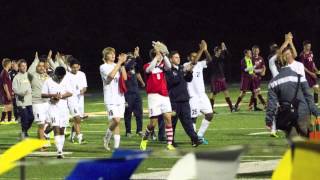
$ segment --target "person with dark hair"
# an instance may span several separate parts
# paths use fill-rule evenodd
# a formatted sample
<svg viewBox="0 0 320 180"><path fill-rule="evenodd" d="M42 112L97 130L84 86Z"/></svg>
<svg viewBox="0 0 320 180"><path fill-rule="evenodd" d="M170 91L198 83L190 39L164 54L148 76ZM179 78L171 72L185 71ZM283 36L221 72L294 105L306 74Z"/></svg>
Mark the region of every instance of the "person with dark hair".
<svg viewBox="0 0 320 180"><path fill-rule="evenodd" d="M167 47L163 43L159 42L153 42L153 48L150 53L152 58L151 62L145 64L143 68L145 72L146 76L146 89L148 97L148 105L150 121L142 138L140 145L140 150L146 150L147 148L148 140L149 136L153 133L155 125L158 119L158 116L162 115L165 123L165 128L167 139L167 150L175 150L175 148L172 143L173 143L173 132L172 123L171 119L172 111L170 100L168 92L166 79L165 76L165 72L171 68L171 64L167 56L168 52Z"/></svg>
<svg viewBox="0 0 320 180"><path fill-rule="evenodd" d="M257 105L257 96L259 100L264 107L265 110L266 106L266 103L261 93L261 91L260 87L262 78L265 74L266 70L266 66L265 65L264 60L260 55L260 50L259 46L255 45L252 48L252 61L254 65L254 69L255 75L253 78L253 81L255 89L252 91L256 91L251 95L249 106L249 110L259 111L263 111Z"/></svg>
<svg viewBox="0 0 320 180"><path fill-rule="evenodd" d="M229 53L224 42L222 42L221 45L215 47L214 50L214 56L212 57L212 61L209 62L208 65L211 78L211 96L210 100L212 107L213 110L214 108L215 97L218 93L222 92L224 93L225 99L229 107L231 113L234 110L228 89L225 76L224 67L225 60Z"/></svg>
<svg viewBox="0 0 320 180"><path fill-rule="evenodd" d="M139 47L135 47L134 53L128 53L128 59L125 64L125 68L127 72L127 79L126 83L128 91L125 94L126 105L124 117L125 123L126 133L124 134L128 137L132 137L131 130L131 121L132 113L133 113L136 119L136 134L142 137L143 133L142 134L143 118L143 114L142 99L140 94L138 80L143 88L145 85L140 73L141 65L142 61L139 54Z"/></svg>
<svg viewBox="0 0 320 180"><path fill-rule="evenodd" d="M254 97L256 97L256 93L254 91L256 88L253 80L256 75L255 75L253 62L252 61L252 52L250 49L246 49L245 51L244 49L244 57L241 61L241 77L240 94L235 105L235 110L238 111L239 111L239 105L242 100L246 94L247 90L252 91Z"/></svg>
<svg viewBox="0 0 320 180"><path fill-rule="evenodd" d="M268 57L268 60L269 68L271 72L272 77L274 77L278 74L280 67L278 66L277 59L277 55L280 48L277 44L274 43L270 45L270 53Z"/></svg>
<svg viewBox="0 0 320 180"><path fill-rule="evenodd" d="M312 51L311 50L311 42L307 40L303 42L303 50L300 54L300 62L303 63L306 75L306 78L309 85L309 87L313 88L314 94L314 101L317 105L318 101L318 95L320 91L319 85L317 82L317 74L320 74L317 72L319 72L315 64L314 59L314 55Z"/></svg>
<svg viewBox="0 0 320 180"><path fill-rule="evenodd" d="M57 150L57 158L59 159L63 158L63 149L65 138L64 131L68 124L69 119L68 114L68 109L67 102L66 98L72 96L71 88L67 81L63 81L66 74L66 71L64 67L58 66L60 67L55 68L54 75L52 78L47 79L44 83L42 87L41 98L49 98L48 118L51 122L54 129L54 137Z"/></svg>
<svg viewBox="0 0 320 180"><path fill-rule="evenodd" d="M12 117L12 101L13 97L12 82L10 79L9 71L11 67L11 60L7 58L5 58L2 60L2 64L3 70L1 71L0 78L0 90L2 103L4 106L4 108L1 115L1 119L0 123L3 124L7 123L11 123ZM7 115L8 122L5 121Z"/></svg>
<svg viewBox="0 0 320 180"><path fill-rule="evenodd" d="M27 68L27 64L26 60L22 59L21 58L18 62L19 72L15 77L13 81L13 89L15 96L18 109L21 119L21 129L22 127L21 138L23 139L29 136L28 131L32 125L34 118L32 108L32 93L31 84L28 77Z"/></svg>
<svg viewBox="0 0 320 180"><path fill-rule="evenodd" d="M293 69L290 65L294 60L294 52L291 48L287 48L288 45L293 46L292 41L292 37L291 33L285 35L285 41L281 47L278 53L280 70L278 75L275 76L270 82L268 86L268 102L266 114L266 126L271 127L273 121L276 119L276 123L278 128L285 131L285 132L290 144L292 141L292 137L297 135L302 136L308 138L308 128L310 124L310 113L318 118L320 114L319 110L315 106L312 96L309 92L309 87L305 77L300 74ZM295 66L301 68L299 64Z"/></svg>
<svg viewBox="0 0 320 180"><path fill-rule="evenodd" d="M18 67L17 60L12 60L11 62L12 66L9 72L11 83L16 75L17 75L18 71ZM12 99L13 107L13 112L15 119L10 122L15 123L20 122L20 117L18 111L18 107L17 107L15 98L13 95L13 101Z"/></svg>
<svg viewBox="0 0 320 180"><path fill-rule="evenodd" d="M28 70L28 78L31 84L32 94L32 108L34 117L34 121L37 123L38 127L38 138L44 140L45 138L45 126L48 125L49 121L47 114L48 114L49 103L47 98L42 98L41 95L42 87L44 83L49 77L45 69L45 62L44 60L40 60L38 56L38 52L36 52L34 61L33 61ZM41 149L42 151L46 150L46 148L50 146L50 141L47 141L47 144ZM50 56L50 54L47 55Z"/></svg>
<svg viewBox="0 0 320 180"><path fill-rule="evenodd" d="M173 112L175 112L172 117L173 135L173 145L176 145L175 136L175 131L178 120L178 117L186 133L189 137L191 139L191 143L193 147L197 146L202 143L198 138L197 134L194 129L192 124L193 124L191 117L191 113L189 101L190 98L187 87L187 82L191 82L193 77L192 72L193 68L193 64L189 64L185 69L180 63L180 56L177 51L173 51L169 54L169 58L172 64L172 68L166 72L166 76L169 94L170 99Z"/></svg>
<svg viewBox="0 0 320 180"><path fill-rule="evenodd" d="M203 75L203 70L207 67L208 63L213 59L207 49L207 44L203 39L199 45L199 49L197 53L191 53L189 57L189 62L185 63L183 67L188 68L191 64L193 67L193 77L191 81L187 83L188 85L188 92L190 96L189 102L191 110L191 115L193 122L194 129L196 132L196 122L197 118L202 114L205 116L203 118L197 134L199 139L204 143L202 144L208 144L208 142L204 136L212 121L213 117L213 112L211 104L209 99L205 91L205 87ZM206 56L206 59L199 61L204 52Z"/></svg>

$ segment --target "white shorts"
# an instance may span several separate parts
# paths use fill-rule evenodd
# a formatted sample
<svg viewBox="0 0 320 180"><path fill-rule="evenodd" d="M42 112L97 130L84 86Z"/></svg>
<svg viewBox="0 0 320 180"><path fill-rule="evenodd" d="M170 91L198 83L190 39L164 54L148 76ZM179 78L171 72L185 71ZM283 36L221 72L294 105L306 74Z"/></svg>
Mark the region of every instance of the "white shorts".
<svg viewBox="0 0 320 180"><path fill-rule="evenodd" d="M41 124L46 124L44 123L49 122L48 117L48 113L49 103L47 102L44 103L34 104L32 106L33 111L34 119L35 122L40 125Z"/></svg>
<svg viewBox="0 0 320 180"><path fill-rule="evenodd" d="M69 112L72 117L79 116L80 116L79 105L77 98L73 97L71 97L67 100Z"/></svg>
<svg viewBox="0 0 320 180"><path fill-rule="evenodd" d="M170 101L169 97L160 95L161 94L148 94L148 103L149 117L159 116L160 115L165 113L172 112L171 104Z"/></svg>
<svg viewBox="0 0 320 180"><path fill-rule="evenodd" d="M111 120L114 118L123 118L124 116L125 108L125 104L107 104L105 105L106 107L107 115L110 121Z"/></svg>
<svg viewBox="0 0 320 180"><path fill-rule="evenodd" d="M51 122L52 126L61 127L67 127L69 122L69 115L68 110L65 106L65 108L62 108L56 105L49 105L48 111L49 121Z"/></svg>
<svg viewBox="0 0 320 180"><path fill-rule="evenodd" d="M202 94L199 96L195 96L190 98L189 102L191 111L191 117L194 118L195 118L201 115L202 112L204 114L213 113L212 107L209 99L207 95L206 94Z"/></svg>

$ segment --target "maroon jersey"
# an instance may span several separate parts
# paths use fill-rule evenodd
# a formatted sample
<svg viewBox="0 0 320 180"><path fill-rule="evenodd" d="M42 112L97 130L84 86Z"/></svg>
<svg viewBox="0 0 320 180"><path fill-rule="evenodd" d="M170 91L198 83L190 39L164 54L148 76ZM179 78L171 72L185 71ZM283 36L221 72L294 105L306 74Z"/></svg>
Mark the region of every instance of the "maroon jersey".
<svg viewBox="0 0 320 180"><path fill-rule="evenodd" d="M6 84L8 88L9 92L12 96L13 92L12 87L12 84L9 73L5 70L4 69L1 71L0 78L0 93L2 97L7 97L7 96L4 90L4 85Z"/></svg>
<svg viewBox="0 0 320 180"><path fill-rule="evenodd" d="M150 63L145 64L144 67L143 67L146 74L146 90L147 94L155 93L164 96L168 96L167 84L164 71L164 64L162 61L162 63L156 66L150 73L146 73L146 69L149 67Z"/></svg>
<svg viewBox="0 0 320 180"><path fill-rule="evenodd" d="M315 73L316 72L315 69L315 64L313 60L313 53L310 51L311 52L307 53L302 52L300 55L300 60L302 64L303 62L304 67L310 71Z"/></svg>
<svg viewBox="0 0 320 180"><path fill-rule="evenodd" d="M261 77L261 75L262 71L265 66L264 59L260 56L256 57L252 57L252 60L253 64L255 67L256 72L255 73L256 75Z"/></svg>

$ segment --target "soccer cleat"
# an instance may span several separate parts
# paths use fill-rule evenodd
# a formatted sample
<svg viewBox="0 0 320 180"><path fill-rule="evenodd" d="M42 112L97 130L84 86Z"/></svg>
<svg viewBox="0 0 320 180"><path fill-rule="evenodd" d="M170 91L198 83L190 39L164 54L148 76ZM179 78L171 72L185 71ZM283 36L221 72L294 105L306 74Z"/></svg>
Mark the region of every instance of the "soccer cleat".
<svg viewBox="0 0 320 180"><path fill-rule="evenodd" d="M109 146L109 144L110 142L105 139L107 138L103 138L104 142L104 148L108 151L110 151L111 150Z"/></svg>
<svg viewBox="0 0 320 180"><path fill-rule="evenodd" d="M60 150L57 155L57 159L63 159L64 157L62 152Z"/></svg>
<svg viewBox="0 0 320 180"><path fill-rule="evenodd" d="M198 137L199 141L203 144L206 145L210 144L208 142L208 140L207 140L203 137Z"/></svg>
<svg viewBox="0 0 320 180"><path fill-rule="evenodd" d="M270 135L270 137L279 138L279 137L276 132L271 132Z"/></svg>
<svg viewBox="0 0 320 180"><path fill-rule="evenodd" d="M145 151L147 147L148 140L143 140L143 138L140 144L140 150Z"/></svg>
<svg viewBox="0 0 320 180"><path fill-rule="evenodd" d="M172 144L168 144L166 148L167 150L172 151L176 149Z"/></svg>
<svg viewBox="0 0 320 180"><path fill-rule="evenodd" d="M234 106L233 111L233 112L237 112L241 109L237 106Z"/></svg>

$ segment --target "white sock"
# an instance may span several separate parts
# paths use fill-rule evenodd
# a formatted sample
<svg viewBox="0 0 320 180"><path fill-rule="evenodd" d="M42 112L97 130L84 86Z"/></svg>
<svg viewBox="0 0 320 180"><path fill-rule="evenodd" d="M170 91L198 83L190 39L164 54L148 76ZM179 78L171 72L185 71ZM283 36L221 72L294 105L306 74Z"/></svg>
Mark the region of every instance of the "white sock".
<svg viewBox="0 0 320 180"><path fill-rule="evenodd" d="M199 136L197 137L203 137L210 123L211 122L205 119L203 119L197 135Z"/></svg>
<svg viewBox="0 0 320 180"><path fill-rule="evenodd" d="M112 132L109 128L106 130L105 139L107 142L110 142L110 140L112 136Z"/></svg>
<svg viewBox="0 0 320 180"><path fill-rule="evenodd" d="M60 135L60 140L61 146L60 144L61 148L60 146L61 150L60 148L61 153L63 150L65 139L65 135Z"/></svg>
<svg viewBox="0 0 320 180"><path fill-rule="evenodd" d="M114 147L115 149L119 148L120 144L120 135L116 134L114 136Z"/></svg>
<svg viewBox="0 0 320 180"><path fill-rule="evenodd" d="M196 133L196 125L197 124L193 123L193 128Z"/></svg>
<svg viewBox="0 0 320 180"><path fill-rule="evenodd" d="M60 147L60 136L58 135L56 136L54 136L55 143L57 151L59 151Z"/></svg>
<svg viewBox="0 0 320 180"><path fill-rule="evenodd" d="M274 121L272 121L271 133L276 133L276 122Z"/></svg>

